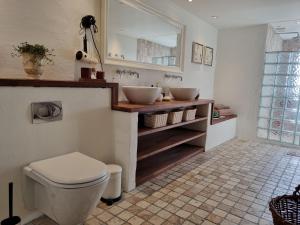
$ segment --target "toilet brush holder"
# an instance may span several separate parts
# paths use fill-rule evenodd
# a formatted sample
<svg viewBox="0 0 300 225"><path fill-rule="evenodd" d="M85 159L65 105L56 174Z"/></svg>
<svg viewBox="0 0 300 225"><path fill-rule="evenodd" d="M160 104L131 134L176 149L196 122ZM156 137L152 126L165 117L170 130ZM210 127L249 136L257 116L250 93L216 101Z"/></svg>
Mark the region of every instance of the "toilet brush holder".
<svg viewBox="0 0 300 225"><path fill-rule="evenodd" d="M9 183L9 217L5 219L2 222L1 220L1 225L15 225L21 222L21 221L20 217L16 216L13 216L13 183Z"/></svg>

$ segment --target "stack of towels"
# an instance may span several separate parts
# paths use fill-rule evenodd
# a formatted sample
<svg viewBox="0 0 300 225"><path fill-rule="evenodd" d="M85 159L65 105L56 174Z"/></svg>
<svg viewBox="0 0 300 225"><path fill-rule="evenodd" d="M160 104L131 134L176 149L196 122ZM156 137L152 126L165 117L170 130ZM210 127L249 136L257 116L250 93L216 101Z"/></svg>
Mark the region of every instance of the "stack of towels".
<svg viewBox="0 0 300 225"><path fill-rule="evenodd" d="M214 115L217 115L213 117L217 118L220 117L221 117L234 115L234 111L228 106L227 106L220 104L216 104L214 107Z"/></svg>

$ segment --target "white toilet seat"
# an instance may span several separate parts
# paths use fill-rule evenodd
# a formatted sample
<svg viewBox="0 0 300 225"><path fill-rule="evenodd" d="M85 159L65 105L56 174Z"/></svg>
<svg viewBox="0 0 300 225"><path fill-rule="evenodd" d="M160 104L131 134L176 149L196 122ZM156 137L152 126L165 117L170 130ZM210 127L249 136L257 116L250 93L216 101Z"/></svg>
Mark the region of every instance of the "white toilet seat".
<svg viewBox="0 0 300 225"><path fill-rule="evenodd" d="M99 161L84 155L78 152L74 152L69 154L35 162L30 164L29 166L25 167L25 173L32 178L45 185L55 186L55 187L67 189L73 189L87 187L95 185L104 182L108 179L110 175L107 166L103 163Z"/></svg>
<svg viewBox="0 0 300 225"><path fill-rule="evenodd" d="M106 165L102 162L77 152L72 153L32 163L28 166L36 172L40 174L50 180L56 183L65 184L72 184L85 183L93 181L99 179L107 174L108 170Z"/></svg>
<svg viewBox="0 0 300 225"><path fill-rule="evenodd" d="M51 186L64 189L77 189L91 186L96 185L100 183L106 182L109 179L110 175L108 172L107 175L99 179L92 181L84 183L74 184L63 184L54 182L44 177L38 173L37 173L29 167L25 167L24 170L26 175L27 175L33 179L46 186Z"/></svg>

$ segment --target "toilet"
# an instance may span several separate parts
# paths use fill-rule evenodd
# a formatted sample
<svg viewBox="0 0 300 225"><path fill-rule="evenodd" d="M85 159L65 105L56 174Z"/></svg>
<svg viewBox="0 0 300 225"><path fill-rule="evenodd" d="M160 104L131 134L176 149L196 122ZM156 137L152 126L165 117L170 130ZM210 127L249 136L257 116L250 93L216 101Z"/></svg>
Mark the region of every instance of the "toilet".
<svg viewBox="0 0 300 225"><path fill-rule="evenodd" d="M34 207L38 210L46 215L60 225L76 225L83 224L87 217L99 202L109 180L110 174L105 164L95 159L89 157L78 152L72 153L32 163L24 168L24 172L33 182Z"/></svg>

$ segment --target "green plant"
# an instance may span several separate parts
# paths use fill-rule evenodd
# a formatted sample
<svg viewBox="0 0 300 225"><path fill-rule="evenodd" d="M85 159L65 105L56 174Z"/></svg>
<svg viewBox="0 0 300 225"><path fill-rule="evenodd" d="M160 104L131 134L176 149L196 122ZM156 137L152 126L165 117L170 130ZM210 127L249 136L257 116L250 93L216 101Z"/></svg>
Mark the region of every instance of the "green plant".
<svg viewBox="0 0 300 225"><path fill-rule="evenodd" d="M32 63L39 63L42 59L45 63L46 64L53 64L53 60L52 59L55 55L53 54L54 50L54 49L49 50L48 48L43 45L37 44L33 45L28 43L29 42L24 42L22 43L21 43L17 46L13 46L13 51L15 51L11 53L12 57L19 57L23 55L24 54L28 54L32 55L31 59Z"/></svg>

